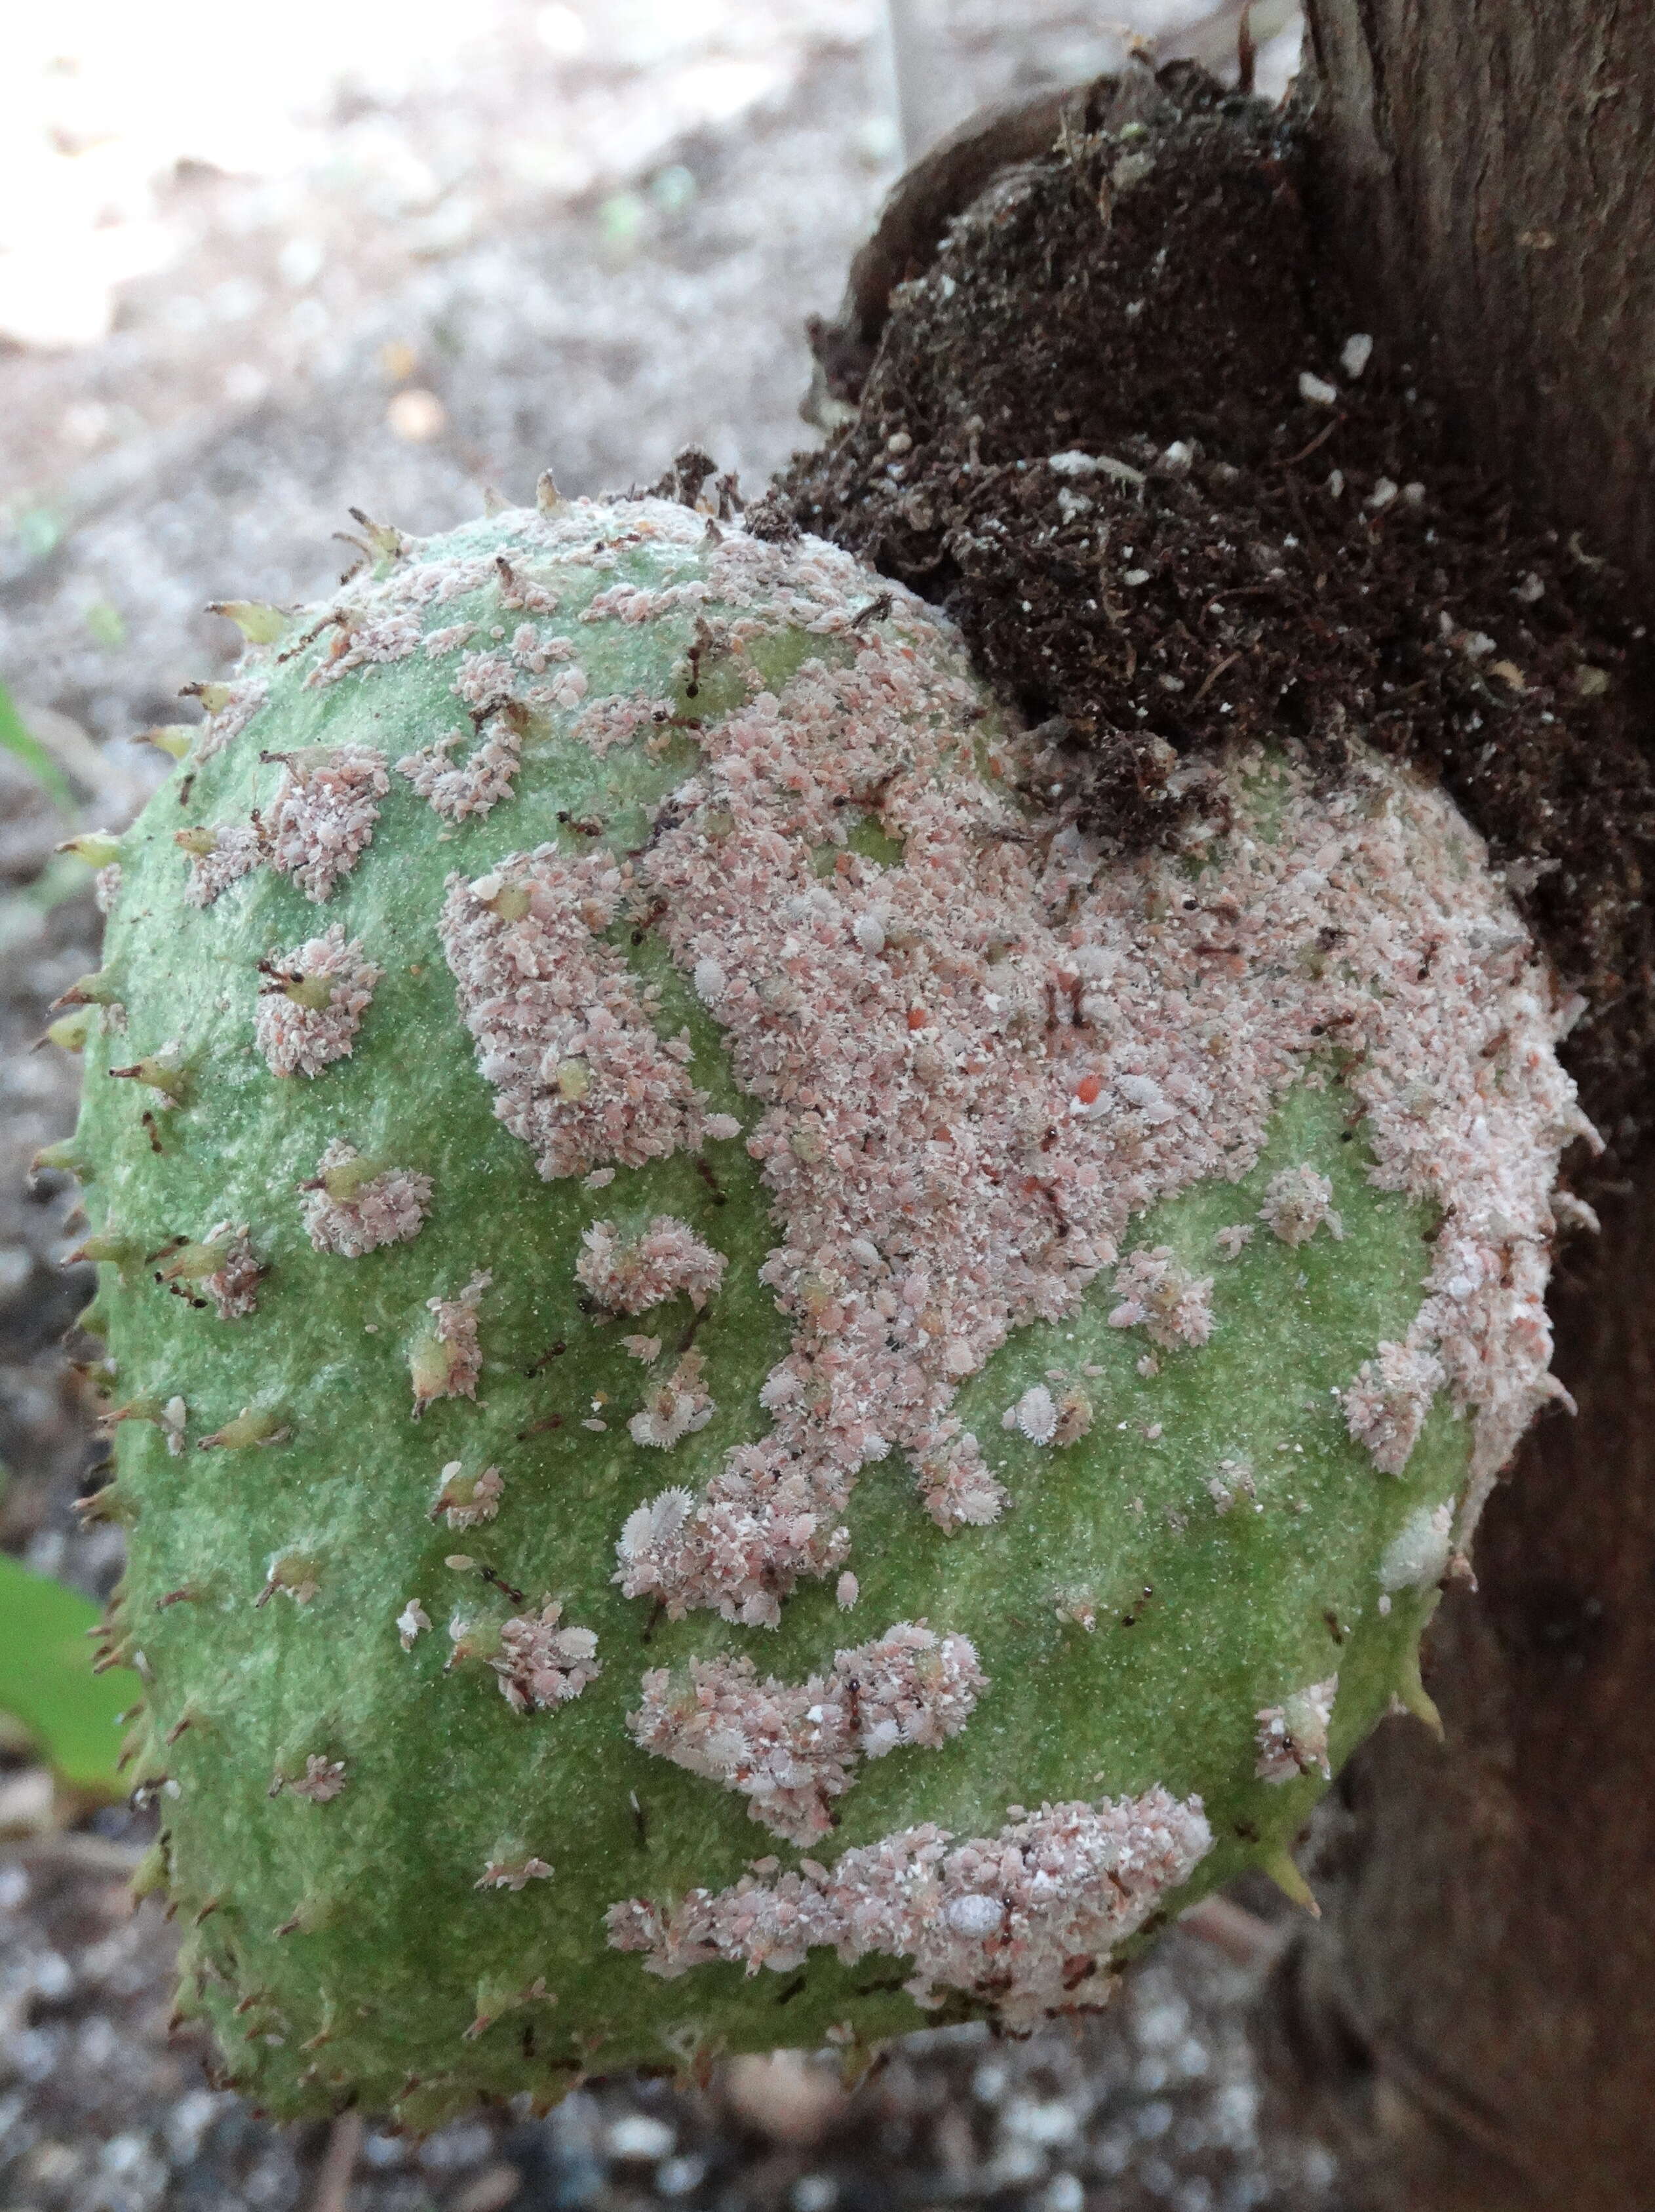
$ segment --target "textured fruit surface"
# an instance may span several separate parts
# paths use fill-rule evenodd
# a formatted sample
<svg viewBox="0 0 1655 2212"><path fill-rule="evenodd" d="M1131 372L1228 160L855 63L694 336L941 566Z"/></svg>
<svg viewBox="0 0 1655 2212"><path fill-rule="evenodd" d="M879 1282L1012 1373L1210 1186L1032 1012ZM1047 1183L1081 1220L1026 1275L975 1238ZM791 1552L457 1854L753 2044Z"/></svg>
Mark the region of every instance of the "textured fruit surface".
<svg viewBox="0 0 1655 2212"><path fill-rule="evenodd" d="M1328 1774L1397 1696L1420 1710L1416 1650L1443 1570L1547 1380L1543 1291L1556 1153L1579 1121L1550 1048L1567 1018L1468 831L1444 801L1360 757L1337 791L1255 750L1213 770L1204 812L1179 851L1125 864L1076 832L1035 742L1002 723L932 612L813 540L772 545L667 503L547 501L417 544L378 531L334 607L270 617L190 755L120 843L76 1154L87 1175L130 1562L113 1634L148 1682L137 1775L164 1811L163 1869L185 1927L183 2003L211 2017L233 2079L284 2113L361 2101L425 2124L482 2093L557 2094L584 2071L830 2039L852 2049L907 2027L997 2008L1012 2025L1105 1996L1112 1954L1247 1863L1278 1864Z"/></svg>

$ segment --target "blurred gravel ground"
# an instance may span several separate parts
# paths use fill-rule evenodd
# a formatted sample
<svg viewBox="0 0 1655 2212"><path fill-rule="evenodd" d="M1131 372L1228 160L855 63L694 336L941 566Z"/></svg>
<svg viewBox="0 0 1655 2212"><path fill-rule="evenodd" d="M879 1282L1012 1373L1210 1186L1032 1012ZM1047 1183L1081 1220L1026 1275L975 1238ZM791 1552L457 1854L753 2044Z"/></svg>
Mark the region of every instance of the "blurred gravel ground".
<svg viewBox="0 0 1655 2212"><path fill-rule="evenodd" d="M0 671L82 795L70 816L0 754L0 1455L14 1478L0 1503L0 1543L101 1595L120 1570L118 1533L76 1529L71 1507L99 1454L63 1337L91 1285L56 1263L75 1243L72 1188L27 1164L72 1123L77 1069L40 1036L51 999L96 963L98 926L82 869L51 851L73 829L128 819L163 764L131 732L180 715L175 690L226 665L232 640L203 605L221 594L294 600L324 591L342 560L329 539L351 504L423 532L474 512L484 484L523 498L546 465L574 492L651 478L691 438L756 483L807 435L794 412L807 377L801 319L836 301L845 267L896 166L887 82L870 0L596 0L585 9L494 0L453 73L385 98L342 78L291 171L248 179L186 161L155 195L173 258L121 289L108 337L50 352L0 343ZM543 2124L511 2115L451 2126L418 2147L360 2126L280 2130L205 2086L195 2045L167 2037L172 1936L153 1905L131 1913L124 1881L145 1837L143 1815L54 1807L41 1771L0 1736L0 2212L574 2212L679 2203L689 2212L922 2212L961 2202L1045 2212L1319 2212L1335 2198L1331 2164L1314 2146L1260 2142L1244 2021L1253 1976L1190 1936L1170 1937L1103 2017L1015 2044L970 2029L912 2039L851 2095L823 2061L738 2062L700 2089L633 2081L579 2090ZM1022 82L1083 76L1118 54L1094 9L1033 5L1011 26L991 0L932 4L933 123ZM1139 23L1198 14L1170 0Z"/></svg>
<svg viewBox="0 0 1655 2212"><path fill-rule="evenodd" d="M1174 1934L1125 1985L1112 2010L1080 2027L1012 2043L973 2027L910 2038L853 2094L846 2093L833 2060L795 2056L728 2063L703 2091L629 2079L577 2090L543 2123L506 2117L455 2123L419 2144L345 2122L331 2133L355 2153L349 2206L364 2212L636 2212L666 2203L700 2212L915 2212L955 2204L1046 2212L1306 2212L1330 2203L1331 2162L1315 2148L1260 2145L1257 2088L1240 2023L1250 1979L1191 1938ZM0 1901L15 1916L0 1968L4 2085L0 2087L0 2180L9 2207L75 2208L75 2212L236 2212L306 2205L340 2212L321 2174L331 2131L259 2124L238 2097L204 2087L191 2045L165 2040L166 1934L149 1911L131 1917L114 1849L73 1836L24 1846L0 1867Z"/></svg>

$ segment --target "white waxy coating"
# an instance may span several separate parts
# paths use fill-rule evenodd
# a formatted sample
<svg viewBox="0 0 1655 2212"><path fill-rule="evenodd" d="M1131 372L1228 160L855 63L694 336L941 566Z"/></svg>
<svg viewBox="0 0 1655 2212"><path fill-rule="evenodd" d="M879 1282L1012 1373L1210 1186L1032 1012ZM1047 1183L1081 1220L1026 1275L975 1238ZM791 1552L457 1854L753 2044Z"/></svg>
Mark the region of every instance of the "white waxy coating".
<svg viewBox="0 0 1655 2212"><path fill-rule="evenodd" d="M203 1280L202 1287L208 1292L221 1320L243 1318L255 1312L263 1269L252 1246L248 1225L221 1222L209 1228L202 1241L206 1246L224 1248L221 1264Z"/></svg>
<svg viewBox="0 0 1655 2212"><path fill-rule="evenodd" d="M688 1038L659 1039L652 1024L653 994L635 982L621 955L596 934L615 919L622 888L621 871L605 853L587 854L572 860L544 848L504 860L476 883L452 875L441 922L442 944L482 1072L494 1089L496 1115L513 1133L532 1146L541 1175L549 1180L613 1164L631 1167L700 1144L706 1132L702 1097L687 1078Z"/></svg>
<svg viewBox="0 0 1655 2212"><path fill-rule="evenodd" d="M365 957L360 939L345 939L343 927L336 923L320 938L312 939L289 951L273 954L269 965L282 975L295 976L306 984L324 983L331 987L327 1004L316 1008L296 1002L276 982L261 989L255 1014L255 1038L273 1074L317 1076L328 1063L351 1054L356 1033L382 971Z"/></svg>
<svg viewBox="0 0 1655 2212"><path fill-rule="evenodd" d="M597 1657L597 1638L591 1630L561 1624L561 1603L548 1599L538 1612L507 1620L500 1632L500 1650L490 1662L505 1699L518 1712L548 1711L576 1699L603 1670ZM451 1625L451 1637L458 1644L464 1631L458 1622Z"/></svg>
<svg viewBox="0 0 1655 2212"><path fill-rule="evenodd" d="M658 1213L643 1231L629 1236L610 1219L597 1220L583 1231L583 1249L576 1267L576 1277L599 1303L612 1312L634 1316L682 1292L699 1310L720 1285L726 1264L724 1256L709 1247L687 1223L673 1216Z"/></svg>
<svg viewBox="0 0 1655 2212"><path fill-rule="evenodd" d="M628 1431L635 1443L668 1450L688 1436L707 1425L716 1409L702 1380L704 1364L702 1356L691 1349L682 1355L667 1377L651 1386L642 1407L627 1421Z"/></svg>
<svg viewBox="0 0 1655 2212"><path fill-rule="evenodd" d="M281 787L265 822L270 865L292 878L312 901L328 900L337 883L351 871L371 841L381 800L390 787L383 754L374 748L353 744L295 754L285 761Z"/></svg>
<svg viewBox="0 0 1655 2212"><path fill-rule="evenodd" d="M216 713L209 714L194 742L190 757L192 766L198 768L240 734L264 705L269 690L269 678L262 675L250 675L234 684Z"/></svg>
<svg viewBox="0 0 1655 2212"><path fill-rule="evenodd" d="M1195 1277L1166 1246L1135 1251L1116 1271L1113 1287L1118 1304L1109 1316L1110 1327L1123 1328L1142 1326L1154 1342L1167 1350L1181 1345L1197 1346L1208 1341L1213 1325L1210 1301L1213 1277Z"/></svg>
<svg viewBox="0 0 1655 2212"><path fill-rule="evenodd" d="M1381 1349L1346 1394L1352 1430L1385 1466L1406 1459L1431 1381L1477 1421L1462 1536L1535 1406L1552 1392L1543 1294L1557 1152L1584 1127L1552 1048L1578 1012L1543 966L1472 835L1445 795L1370 757L1331 790L1294 759L1239 754L1223 778L1233 823L1197 823L1179 854L1118 861L1062 815L1032 816L1007 797L1005 778L1038 766L1015 738L976 758L981 708L951 630L898 586L888 617L857 629L869 603L865 571L819 540L767 544L733 527L709 547L701 516L648 499L502 515L520 604L531 613L617 564L614 543L646 544L659 582L603 584L579 619L646 624L677 608L697 611L704 665L726 655L749 702L699 732L704 758L626 883L668 902L663 925L676 963L723 1025L739 1081L766 1109L749 1141L774 1198L781 1236L767 1273L797 1329L770 1441L732 1454L700 1501L664 1504L649 1545L622 1544L626 1588L761 1623L800 1574L837 1571L846 1547L840 1516L859 1466L899 1446L918 1471L925 1504L944 1527L992 1519L1003 1493L949 1401L1012 1328L1064 1315L1099 1271L1118 1262L1133 1217L1199 1179L1246 1173L1284 1089L1325 1078L1321 1041L1337 1036L1378 1159L1377 1182L1438 1204L1445 1218L1402 1375ZM424 615L500 574L491 550L409 558L342 594L340 660L394 659L416 648ZM455 690L479 711L501 691L529 714L552 709L533 664L561 648L543 632L463 660ZM849 665L808 665L774 697L746 654L754 640L790 626L818 634ZM671 702L640 696L589 706L573 726L597 751L662 720ZM885 869L844 847L859 809L904 848L904 866Z"/></svg>
<svg viewBox="0 0 1655 2212"><path fill-rule="evenodd" d="M185 890L186 901L203 909L211 905L225 889L258 866L264 857L264 844L258 830L251 826L228 825L185 833L191 842L190 868ZM194 846L210 840L207 850L193 850Z"/></svg>
<svg viewBox="0 0 1655 2212"><path fill-rule="evenodd" d="M1443 1363L1435 1352L1417 1343L1383 1342L1373 1358L1362 1363L1353 1382L1341 1394L1349 1434L1368 1448L1376 1467L1383 1473L1399 1475L1404 1469L1434 1397L1446 1378Z"/></svg>
<svg viewBox="0 0 1655 2212"><path fill-rule="evenodd" d="M415 1419L436 1398L457 1396L474 1398L482 1365L477 1307L493 1277L485 1271L476 1275L454 1298L434 1297L426 1302L433 1318L428 1334L417 1343L409 1359Z"/></svg>
<svg viewBox="0 0 1655 2212"><path fill-rule="evenodd" d="M836 1654L830 1674L792 1685L760 1677L749 1658L694 1660L684 1675L652 1668L643 1678L641 1706L628 1717L628 1727L640 1747L747 1796L750 1817L795 1844L808 1844L833 1832L831 1802L850 1786L858 1759L882 1757L903 1745L937 1746L962 1729L987 1685L969 1639L955 1634L939 1638L923 1623L898 1623L876 1641Z"/></svg>
<svg viewBox="0 0 1655 2212"><path fill-rule="evenodd" d="M1379 1575L1381 1589L1391 1594L1407 1588L1427 1589L1440 1581L1447 1569L1452 1547L1452 1509L1446 1504L1435 1507L1422 1506L1406 1522L1381 1555Z"/></svg>
<svg viewBox="0 0 1655 2212"><path fill-rule="evenodd" d="M1270 1179L1258 1218L1280 1240L1295 1248L1309 1241L1319 1230L1325 1227L1336 1242L1343 1240L1343 1219L1332 1206L1332 1184L1328 1177L1306 1164L1283 1169Z"/></svg>
<svg viewBox="0 0 1655 2212"><path fill-rule="evenodd" d="M952 1845L948 1833L927 1823L843 1853L831 1871L810 1860L769 1881L774 1860L721 1892L693 1890L669 1911L637 1899L610 1908L609 1941L620 1949L643 1954L648 1969L670 1979L697 1965L725 1959L781 1973L797 1970L814 1946L830 1945L847 1965L872 1953L908 1957L915 1968L906 1989L920 2005L936 2005L944 1987L990 1998L1009 2027L1029 2027L1046 2013L1097 2002L1094 1968L1186 1880L1213 1842L1200 1802L1155 1788L1137 1799L1057 1804L1011 1821L997 1835Z"/></svg>
<svg viewBox="0 0 1655 2212"><path fill-rule="evenodd" d="M410 1239L419 1232L428 1210L432 1194L431 1178L417 1171L393 1167L355 1182L347 1195L334 1195L326 1186L330 1173L349 1167L360 1156L347 1139L331 1139L318 1160L315 1186L305 1190L302 1217L313 1249L348 1258L360 1257L386 1244Z"/></svg>
<svg viewBox="0 0 1655 2212"><path fill-rule="evenodd" d="M797 1327L793 1349L765 1391L773 1437L736 1450L690 1510L629 1522L619 1563L627 1592L765 1623L798 1574L836 1571L846 1549L840 1516L859 1466L900 1446L943 1524L993 1517L999 1487L948 1410L956 1387L1021 1322L1062 1317L1119 1251L1133 1216L1197 1180L1246 1172L1287 1085L1327 1079L1319 1041L1332 1034L1350 1056L1346 1081L1367 1113L1380 1183L1436 1200L1447 1216L1413 1338L1477 1422L1474 1504L1543 1396L1550 1343L1542 1303L1557 1152L1583 1125L1552 1048L1574 1013L1539 964L1470 832L1444 796L1373 761L1331 793L1289 759L1238 758L1227 779L1234 827L1197 827L1187 854L1119 865L1058 817L1037 830L975 766L972 696L950 673L951 637L900 592L847 668L815 664L702 732L703 766L679 791L639 872L677 962L723 1026L738 1080L766 1109L748 1144L772 1189L782 1237L764 1272ZM855 566L824 547L772 548L731 536L706 561L713 605L803 592L825 632L856 608ZM1115 1316L1163 1347L1198 1346L1211 1331L1210 1284L1160 1247L1120 1262ZM886 869L843 848L826 881L815 857L840 845L859 804L904 848L904 866ZM1288 1234L1331 1221L1309 1185L1266 1202ZM706 625L738 667L758 617ZM872 953L858 923L876 914L884 946Z"/></svg>
<svg viewBox="0 0 1655 2212"><path fill-rule="evenodd" d="M1289 1696L1282 1705L1260 1710L1256 1716L1256 1778L1274 1785L1289 1783L1309 1772L1330 1780L1329 1729L1337 1689L1337 1674Z"/></svg>

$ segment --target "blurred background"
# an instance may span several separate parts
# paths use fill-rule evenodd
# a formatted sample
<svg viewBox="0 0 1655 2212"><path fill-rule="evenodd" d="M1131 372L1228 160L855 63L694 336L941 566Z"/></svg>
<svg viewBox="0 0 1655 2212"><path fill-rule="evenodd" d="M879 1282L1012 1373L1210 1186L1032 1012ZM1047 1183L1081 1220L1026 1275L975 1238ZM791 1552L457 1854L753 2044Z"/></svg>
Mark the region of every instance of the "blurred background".
<svg viewBox="0 0 1655 2212"><path fill-rule="evenodd" d="M756 489L811 432L797 413L809 376L803 318L835 308L849 259L904 162L983 102L1118 66L1130 40L1236 74L1237 0L288 0L280 12L194 0L57 0L0 31L0 2211L606 2212L671 2202L691 2212L919 2212L955 2204L1043 2212L1319 2212L1339 2197L1328 2154L1264 2119L1244 2021L1282 1926L1263 1898L1166 1942L1105 2016L1014 2044L972 2028L912 2039L852 2092L828 2060L740 2061L703 2087L627 2081L579 2090L545 2123L512 2112L454 2125L416 2147L350 2117L330 2129L277 2130L205 2083L196 2045L167 2035L172 1936L153 1903L133 1913L124 1887L149 1828L95 1779L107 1713L42 1705L37 1651L82 1626L27 1569L100 1600L120 1571L119 1531L76 1518L104 1452L63 1336L88 1293L66 1178L29 1163L73 1124L77 1063L41 1038L52 999L97 962L89 866L53 848L83 830L123 827L168 763L135 733L194 714L178 690L227 665L234 635L206 601L316 598L343 564L331 538L352 504L417 532L464 520L490 488L521 501L547 465L572 493L649 482L691 440ZM1285 0L1255 0L1258 89L1278 96L1296 65L1299 20Z"/></svg>

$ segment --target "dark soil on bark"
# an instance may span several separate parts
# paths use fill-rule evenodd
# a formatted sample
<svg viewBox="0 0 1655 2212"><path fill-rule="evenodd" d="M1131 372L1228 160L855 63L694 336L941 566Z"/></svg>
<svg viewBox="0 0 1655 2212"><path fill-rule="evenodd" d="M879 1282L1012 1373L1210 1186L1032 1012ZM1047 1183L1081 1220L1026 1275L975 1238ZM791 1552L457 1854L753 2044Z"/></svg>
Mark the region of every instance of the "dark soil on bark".
<svg viewBox="0 0 1655 2212"><path fill-rule="evenodd" d="M824 450L798 455L772 499L797 526L836 540L949 610L983 668L1033 723L1052 722L1091 828L1125 847L1172 843L1206 799L1215 752L1238 737L1296 740L1335 774L1354 736L1440 776L1482 834L1536 933L1590 1009L1567 1048L1588 1111L1622 1154L1650 1121L1644 1075L1655 1040L1655 915L1642 896L1655 856L1655 779L1646 736L1652 650L1616 572L1579 541L1536 526L1458 457L1455 422L1381 345L1360 367L1346 343L1368 324L1318 250L1301 140L1291 115L1222 89L1190 64L1100 82L1075 103L1051 152L1007 167L964 209L912 191L880 244L878 266L906 278L814 334L829 401L855 411Z"/></svg>

